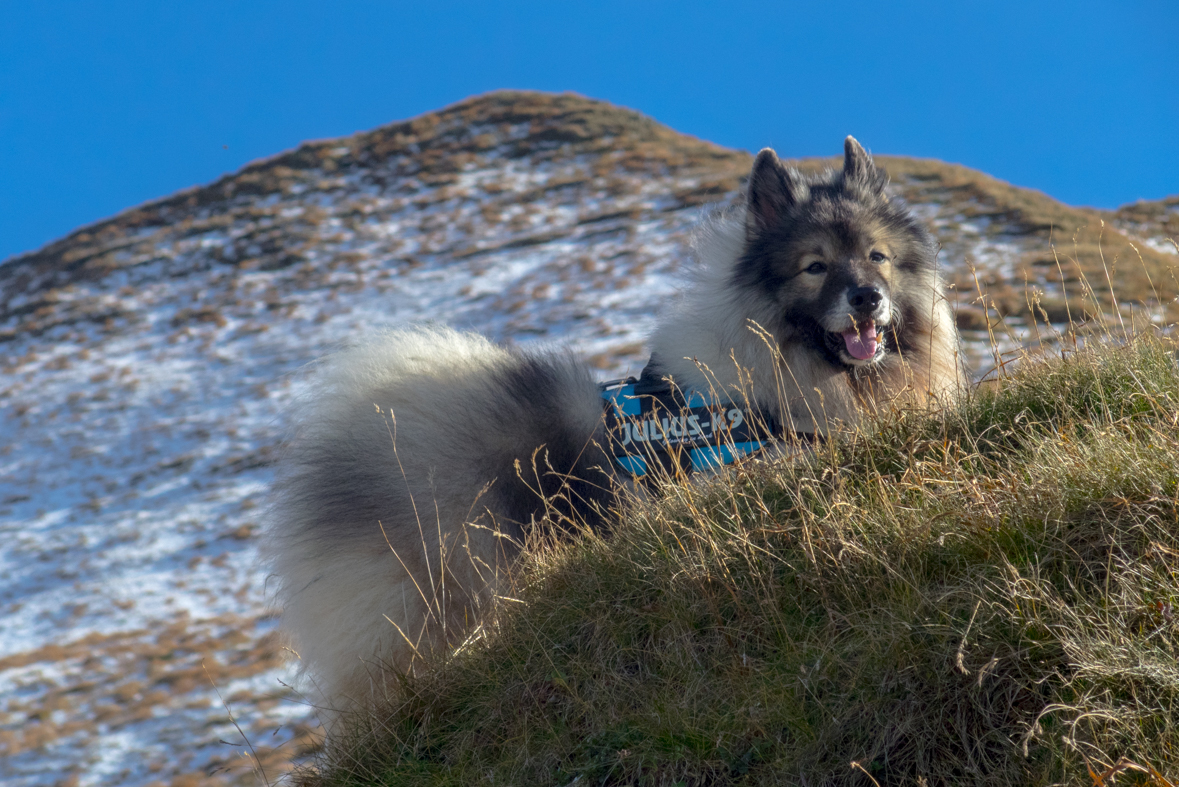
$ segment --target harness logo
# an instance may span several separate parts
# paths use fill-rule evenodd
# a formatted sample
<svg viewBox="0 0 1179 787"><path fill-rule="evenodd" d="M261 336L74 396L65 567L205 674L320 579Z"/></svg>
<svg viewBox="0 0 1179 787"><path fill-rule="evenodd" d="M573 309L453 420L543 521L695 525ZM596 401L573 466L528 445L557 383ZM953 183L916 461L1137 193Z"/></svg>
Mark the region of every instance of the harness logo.
<svg viewBox="0 0 1179 787"><path fill-rule="evenodd" d="M696 408L683 415L644 419L623 419L618 422L615 435L620 445L625 446L634 442L658 443L669 446L673 445L696 444L701 441L710 442L714 436L728 433L745 423L745 415L740 407L717 409Z"/></svg>
<svg viewBox="0 0 1179 787"><path fill-rule="evenodd" d="M774 427L758 412L731 402L712 400L699 392L674 390L670 385L631 380L601 384L609 449L618 465L635 477L645 476L654 464L673 474L688 474L698 470L715 469L761 449L774 435Z"/></svg>

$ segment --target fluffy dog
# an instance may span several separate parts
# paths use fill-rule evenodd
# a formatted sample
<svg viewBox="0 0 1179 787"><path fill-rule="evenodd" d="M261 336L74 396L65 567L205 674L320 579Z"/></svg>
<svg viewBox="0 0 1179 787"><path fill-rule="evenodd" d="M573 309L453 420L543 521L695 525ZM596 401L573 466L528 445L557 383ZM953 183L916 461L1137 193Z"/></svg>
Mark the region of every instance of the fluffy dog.
<svg viewBox="0 0 1179 787"><path fill-rule="evenodd" d="M784 166L772 150L762 150L755 161L743 205L706 223L698 236L699 279L656 330L651 340L652 360L646 373L672 377L680 388L701 389L719 385L733 396L751 397L793 431L822 434L835 421L854 423L861 413L899 395L950 403L964 385L956 328L937 268L937 245L926 229L904 205L885 196L886 176L853 137L846 138L844 169L809 179Z"/></svg>
<svg viewBox="0 0 1179 787"><path fill-rule="evenodd" d="M278 474L267 539L284 626L326 706L342 710L380 697L387 676L468 636L529 531L607 525L624 479L604 447L602 397L587 368L565 353L506 350L478 336L437 327L395 330L322 363L313 391L293 414L293 429ZM935 242L906 207L885 195L886 176L853 138L847 137L843 169L807 177L787 167L768 148L757 155L742 203L708 220L697 237L698 279L654 333L646 378L670 378L681 389L749 400L789 431L818 434L896 398L950 403L963 385L955 328L937 271Z"/></svg>

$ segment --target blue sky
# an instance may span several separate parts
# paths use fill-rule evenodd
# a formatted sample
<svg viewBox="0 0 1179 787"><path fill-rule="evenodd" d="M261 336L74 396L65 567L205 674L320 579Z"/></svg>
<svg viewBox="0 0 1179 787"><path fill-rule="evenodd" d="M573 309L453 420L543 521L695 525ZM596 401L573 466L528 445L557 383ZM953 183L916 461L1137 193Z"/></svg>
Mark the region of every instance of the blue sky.
<svg viewBox="0 0 1179 787"><path fill-rule="evenodd" d="M344 135L419 114L494 88L570 90L635 108L679 130L736 148L774 147L784 156L835 155L845 134L854 133L872 152L930 157L966 164L1021 186L1037 188L1068 203L1107 207L1179 193L1179 4L1171 0L1036 2L673 2L317 2L253 0L181 3L0 0L0 259L30 249L132 205L199 183L310 139Z"/></svg>

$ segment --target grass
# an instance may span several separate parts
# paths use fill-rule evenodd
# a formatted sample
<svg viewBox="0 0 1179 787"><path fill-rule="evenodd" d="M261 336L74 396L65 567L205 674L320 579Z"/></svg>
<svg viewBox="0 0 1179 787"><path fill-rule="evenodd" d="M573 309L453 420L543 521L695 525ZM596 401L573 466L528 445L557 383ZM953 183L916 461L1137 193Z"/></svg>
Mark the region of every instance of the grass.
<svg viewBox="0 0 1179 787"><path fill-rule="evenodd" d="M405 678L398 701L355 722L303 779L321 785L613 785L1172 784L1179 776L1179 370L1172 344L1143 337L1122 346L1092 345L1056 360L1027 365L999 387L978 392L955 411L939 416L900 411L824 445L801 461L752 462L702 485L668 486L662 499L637 505L611 536L537 548L520 569L519 586L482 638L420 675Z"/></svg>

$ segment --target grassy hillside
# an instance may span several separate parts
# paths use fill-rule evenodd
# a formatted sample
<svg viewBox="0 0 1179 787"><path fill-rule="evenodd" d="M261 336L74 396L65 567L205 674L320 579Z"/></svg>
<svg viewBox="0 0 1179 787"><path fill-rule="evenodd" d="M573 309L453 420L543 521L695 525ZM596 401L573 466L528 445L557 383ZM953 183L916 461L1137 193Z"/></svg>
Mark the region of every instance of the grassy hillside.
<svg viewBox="0 0 1179 787"><path fill-rule="evenodd" d="M1093 348L1025 368L1018 375L940 418L897 412L796 462L754 462L701 487L669 486L660 502L640 504L612 536L542 549L524 568L520 586L486 636L426 674L409 679L390 706L357 722L351 738L304 777L312 784L464 785L1059 784L1172 784L1179 776L1179 370L1173 345L1143 338L1130 346Z"/></svg>

